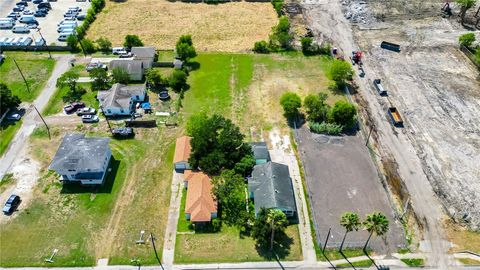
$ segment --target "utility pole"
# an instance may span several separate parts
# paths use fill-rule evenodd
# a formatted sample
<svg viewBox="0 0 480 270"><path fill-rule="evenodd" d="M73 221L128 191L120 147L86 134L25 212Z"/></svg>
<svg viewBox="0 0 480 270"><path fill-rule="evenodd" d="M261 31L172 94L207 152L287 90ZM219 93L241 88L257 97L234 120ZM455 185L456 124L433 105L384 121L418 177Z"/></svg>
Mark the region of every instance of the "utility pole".
<svg viewBox="0 0 480 270"><path fill-rule="evenodd" d="M30 89L27 81L16 61L14 58L12 58L19 72L23 79L26 86L28 92L30 92Z"/></svg>
<svg viewBox="0 0 480 270"><path fill-rule="evenodd" d="M366 141L365 146L368 146L369 140L371 135L373 131L373 124L370 128L370 130L367 137Z"/></svg>
<svg viewBox="0 0 480 270"><path fill-rule="evenodd" d="M78 37L75 31L75 29L72 33L72 34L77 40L80 46L85 57L87 56L84 48L82 43L81 42L81 41Z"/></svg>
<svg viewBox="0 0 480 270"><path fill-rule="evenodd" d="M42 116L38 110L35 105L32 104L32 106L33 106L35 110L38 114L43 122L47 130L48 136L49 136L49 140L51 140L51 134L49 128L49 127Z"/></svg>
<svg viewBox="0 0 480 270"><path fill-rule="evenodd" d="M43 36L40 30L40 28L37 29L37 30L41 37L44 42L44 46L46 47L49 54L49 58L51 59L52 58L51 53L48 46L46 41Z"/></svg>
<svg viewBox="0 0 480 270"><path fill-rule="evenodd" d="M106 116L104 112L103 107L101 104L100 106L99 106L102 113L104 115L110 131L110 133L114 134L113 133L113 132L107 116Z"/></svg>
<svg viewBox="0 0 480 270"><path fill-rule="evenodd" d="M163 266L158 256L155 244L155 239L153 235L153 233L151 233L151 238L152 244L156 258L160 265L162 269L163 270L164 270Z"/></svg>

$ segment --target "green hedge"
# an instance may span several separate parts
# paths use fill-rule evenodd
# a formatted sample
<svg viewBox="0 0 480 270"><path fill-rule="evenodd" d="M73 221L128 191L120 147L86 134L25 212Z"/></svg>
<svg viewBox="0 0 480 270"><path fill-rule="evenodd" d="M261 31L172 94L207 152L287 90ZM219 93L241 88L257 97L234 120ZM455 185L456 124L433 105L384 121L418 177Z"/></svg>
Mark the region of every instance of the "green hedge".
<svg viewBox="0 0 480 270"><path fill-rule="evenodd" d="M92 0L91 2L91 6L88 10L85 19L81 25L76 28L76 29L78 40L81 40L85 36L88 29L91 23L93 23L96 18L96 14L98 14L105 6L105 0Z"/></svg>

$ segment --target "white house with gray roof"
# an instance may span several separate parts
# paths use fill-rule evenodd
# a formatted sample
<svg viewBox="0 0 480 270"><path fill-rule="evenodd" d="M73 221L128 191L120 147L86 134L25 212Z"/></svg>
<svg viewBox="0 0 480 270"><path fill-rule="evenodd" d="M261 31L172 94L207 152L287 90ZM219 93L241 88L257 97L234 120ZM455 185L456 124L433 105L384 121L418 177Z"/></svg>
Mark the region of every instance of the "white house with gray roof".
<svg viewBox="0 0 480 270"><path fill-rule="evenodd" d="M100 185L104 183L105 177L112 154L109 145L110 138L98 137L85 137L85 135L80 133L67 133L64 137L49 167L49 169L57 172L61 177L61 182L66 183L79 182L85 185Z"/></svg>
<svg viewBox="0 0 480 270"><path fill-rule="evenodd" d="M255 216L262 208L271 209L278 209L285 213L288 218L292 218L296 216L296 207L295 198L292 180L289 174L289 169L287 165L269 161L258 165L255 165L250 178L248 178L248 189L251 199L253 199L254 204Z"/></svg>
<svg viewBox="0 0 480 270"><path fill-rule="evenodd" d="M97 95L97 99L98 99L105 115L108 116L124 116L131 115L135 110L135 102L144 102L146 95L146 89L145 85L125 85L116 83L109 90L103 91L99 91Z"/></svg>

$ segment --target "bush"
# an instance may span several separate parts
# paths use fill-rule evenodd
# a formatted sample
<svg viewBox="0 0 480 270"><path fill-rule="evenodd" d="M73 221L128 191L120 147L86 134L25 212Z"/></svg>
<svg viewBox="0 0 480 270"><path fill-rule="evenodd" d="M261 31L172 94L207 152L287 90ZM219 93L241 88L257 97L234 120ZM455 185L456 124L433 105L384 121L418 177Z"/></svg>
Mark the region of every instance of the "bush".
<svg viewBox="0 0 480 270"><path fill-rule="evenodd" d="M459 37L459 41L460 45L462 45L466 47L470 47L475 41L476 40L475 35L474 33L468 33L464 34Z"/></svg>
<svg viewBox="0 0 480 270"><path fill-rule="evenodd" d="M143 43L137 35L126 35L125 38L125 42L124 40L123 46L129 49L129 50L133 47L141 46L145 45Z"/></svg>
<svg viewBox="0 0 480 270"><path fill-rule="evenodd" d="M67 42L67 46L70 47L71 52L74 52L78 50L78 41L77 37L73 35L69 35L66 42Z"/></svg>
<svg viewBox="0 0 480 270"><path fill-rule="evenodd" d="M340 101L336 102L332 109L331 109L329 117L329 122L334 123L341 125L345 128L349 128L353 127L356 122L357 111L356 107L352 104L346 101Z"/></svg>
<svg viewBox="0 0 480 270"><path fill-rule="evenodd" d="M185 61L187 61L197 56L197 54L193 45L191 35L182 35L179 39L176 44L176 52L179 58Z"/></svg>
<svg viewBox="0 0 480 270"><path fill-rule="evenodd" d="M83 50L85 54L90 54L95 52L95 48L94 44L91 40L87 39L82 39L80 43L81 43L82 47Z"/></svg>
<svg viewBox="0 0 480 270"><path fill-rule="evenodd" d="M322 122L327 121L330 109L329 105L327 103L326 105L327 94L321 93L318 95L311 95L313 94L307 95L304 99L304 106L307 114L307 118L309 121L316 122Z"/></svg>
<svg viewBox="0 0 480 270"><path fill-rule="evenodd" d="M82 40L86 33L90 25L94 21L96 17L94 16L97 14L104 8L105 4L105 0L92 0L91 3L91 8L88 9L87 14L84 21L83 22L80 26L76 28L78 40Z"/></svg>
<svg viewBox="0 0 480 270"><path fill-rule="evenodd" d="M343 127L340 125L333 123L328 123L324 122L320 123L314 122L310 122L309 125L310 130L315 133L333 135L339 135L342 131Z"/></svg>
<svg viewBox="0 0 480 270"><path fill-rule="evenodd" d="M291 92L287 92L282 95L280 99L280 103L283 108L285 116L290 119L298 115L299 111L299 109L301 106L301 98L295 93Z"/></svg>
<svg viewBox="0 0 480 270"><path fill-rule="evenodd" d="M269 53L268 43L266 41L262 40L262 41L255 42L254 46L253 51L257 53Z"/></svg>
<svg viewBox="0 0 480 270"><path fill-rule="evenodd" d="M332 78L337 84L339 86L341 86L345 84L346 80L347 80L351 79L353 75L353 71L351 66L348 62L340 60L333 60L330 70L330 74Z"/></svg>
<svg viewBox="0 0 480 270"><path fill-rule="evenodd" d="M279 22L277 26L273 27L273 32L270 36L269 45L269 49L272 51L277 51L281 48L282 49L287 49L287 50L291 48L291 41L293 40L293 36L290 33L290 23L287 17L285 16L281 16L279 20Z"/></svg>
<svg viewBox="0 0 480 270"><path fill-rule="evenodd" d="M277 13L278 16L281 16L282 14L282 9L284 5L284 0L271 0L271 2L274 8Z"/></svg>
<svg viewBox="0 0 480 270"><path fill-rule="evenodd" d="M113 80L115 83L128 84L130 80L130 77L127 71L121 68L117 68L119 67L112 69L112 76Z"/></svg>
<svg viewBox="0 0 480 270"><path fill-rule="evenodd" d="M77 101L79 101L81 100L83 95L87 92L83 87L77 86L74 88L69 89L68 93L63 96L62 99L65 103Z"/></svg>
<svg viewBox="0 0 480 270"><path fill-rule="evenodd" d="M10 90L6 84L0 82L0 115L1 115L10 108L14 108L18 106L21 102L20 98L17 96L12 94L11 90Z"/></svg>
<svg viewBox="0 0 480 270"><path fill-rule="evenodd" d="M308 56L313 55L323 54L326 55L330 55L331 49L331 48L330 44L326 43L321 46L320 46L314 42L313 38L309 37L303 37L301 40L302 51L304 55Z"/></svg>
<svg viewBox="0 0 480 270"><path fill-rule="evenodd" d="M110 52L112 47L112 43L108 39L104 37L100 37L100 38L96 40L96 42L100 50L104 52Z"/></svg>
<svg viewBox="0 0 480 270"><path fill-rule="evenodd" d="M174 70L173 72L168 79L169 86L175 91L179 91L184 90L187 88L187 74L185 71L181 70Z"/></svg>

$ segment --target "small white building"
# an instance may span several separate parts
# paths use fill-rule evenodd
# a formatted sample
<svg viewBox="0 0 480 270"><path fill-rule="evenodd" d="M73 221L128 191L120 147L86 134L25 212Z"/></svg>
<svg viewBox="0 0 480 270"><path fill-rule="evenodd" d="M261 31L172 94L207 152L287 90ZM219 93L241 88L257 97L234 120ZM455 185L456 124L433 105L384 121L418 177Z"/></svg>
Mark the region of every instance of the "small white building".
<svg viewBox="0 0 480 270"><path fill-rule="evenodd" d="M98 99L105 115L106 116L122 116L131 115L135 110L135 103L144 101L146 96L146 89L145 85L135 85L129 86L116 83L110 89L105 91L99 91L97 95L97 99Z"/></svg>
<svg viewBox="0 0 480 270"><path fill-rule="evenodd" d="M85 135L80 133L67 133L63 139L50 165L49 169L57 172L61 177L62 183L68 183L79 182L85 185L100 185L104 183L105 177L112 154L109 145L110 138L96 137L85 137Z"/></svg>

